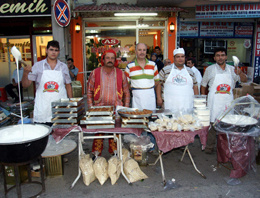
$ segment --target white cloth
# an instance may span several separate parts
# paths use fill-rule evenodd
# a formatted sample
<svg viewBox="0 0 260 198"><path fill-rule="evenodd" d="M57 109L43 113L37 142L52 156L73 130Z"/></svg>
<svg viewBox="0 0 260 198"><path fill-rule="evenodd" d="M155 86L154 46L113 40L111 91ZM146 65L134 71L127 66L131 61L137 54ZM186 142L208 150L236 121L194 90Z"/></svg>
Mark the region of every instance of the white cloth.
<svg viewBox="0 0 260 198"><path fill-rule="evenodd" d="M15 83L18 83L17 69L16 68L13 72L12 79L16 80L15 81ZM19 78L20 82L22 79L24 68L22 67L20 68L18 74L19 72L18 76L19 74Z"/></svg>
<svg viewBox="0 0 260 198"><path fill-rule="evenodd" d="M202 79L202 76L199 70L194 66L190 69L194 72L198 85L199 92L200 94L200 87Z"/></svg>
<svg viewBox="0 0 260 198"><path fill-rule="evenodd" d="M214 72L217 72L215 78L208 95L208 106L211 112L210 122L214 122L217 117L227 108L232 101L233 99L233 94L232 79L231 73L230 69L228 69L228 73L222 74L221 74L216 71Z"/></svg>
<svg viewBox="0 0 260 198"><path fill-rule="evenodd" d="M52 114L51 106L51 102L58 100L62 98L67 98L67 94L64 82L64 79L61 70L57 71L58 70L44 70L43 68L43 72L41 80L39 86L36 91L35 105L34 108L34 122L41 122L39 123L47 122L51 122ZM44 63L43 66L44 68Z"/></svg>
<svg viewBox="0 0 260 198"><path fill-rule="evenodd" d="M155 92L154 88L150 88L152 89L137 89L132 90L133 97L132 98L132 107L134 108L143 109L156 110L156 103Z"/></svg>
<svg viewBox="0 0 260 198"><path fill-rule="evenodd" d="M169 109L174 112L181 111L187 111L192 110L193 106L194 91L193 88L193 81L190 75L187 70L186 66L184 66L184 68L180 70L178 69L174 69L173 65L171 72L168 77L164 85L164 99L165 109Z"/></svg>

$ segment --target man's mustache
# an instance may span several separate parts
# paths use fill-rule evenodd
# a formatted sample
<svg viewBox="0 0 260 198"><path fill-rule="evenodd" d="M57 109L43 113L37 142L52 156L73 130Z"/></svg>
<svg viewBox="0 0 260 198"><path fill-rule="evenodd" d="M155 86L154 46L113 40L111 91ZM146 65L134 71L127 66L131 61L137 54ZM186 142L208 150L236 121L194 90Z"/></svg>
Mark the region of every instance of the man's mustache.
<svg viewBox="0 0 260 198"><path fill-rule="evenodd" d="M112 62L108 62L107 64L111 63L112 64L114 63Z"/></svg>

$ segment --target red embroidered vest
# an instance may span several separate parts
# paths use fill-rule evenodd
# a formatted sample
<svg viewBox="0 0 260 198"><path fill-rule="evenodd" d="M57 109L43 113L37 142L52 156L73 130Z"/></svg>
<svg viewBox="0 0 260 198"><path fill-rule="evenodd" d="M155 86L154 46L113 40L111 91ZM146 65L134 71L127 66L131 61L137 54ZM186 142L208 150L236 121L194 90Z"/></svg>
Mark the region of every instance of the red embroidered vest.
<svg viewBox="0 0 260 198"><path fill-rule="evenodd" d="M100 67L95 70L95 77L94 94L94 100L96 103L100 102L101 98L100 99L101 93L101 76L102 76L101 73L102 70L100 69L103 67ZM122 86L123 82L123 73L121 69L115 68L116 70L115 74L117 82L116 83L117 96L119 100L122 100L123 94Z"/></svg>

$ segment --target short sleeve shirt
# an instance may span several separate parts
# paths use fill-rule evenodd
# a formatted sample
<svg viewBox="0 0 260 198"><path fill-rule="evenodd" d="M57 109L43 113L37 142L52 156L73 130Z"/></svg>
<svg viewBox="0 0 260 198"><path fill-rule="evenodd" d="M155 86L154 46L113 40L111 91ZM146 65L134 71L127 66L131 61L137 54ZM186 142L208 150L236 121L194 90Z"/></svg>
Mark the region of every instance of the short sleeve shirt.
<svg viewBox="0 0 260 198"><path fill-rule="evenodd" d="M214 64L206 68L206 70L203 76L201 84L203 87L207 87L208 84L210 91L211 87L212 86L215 79L216 74L225 74L231 72L231 74L233 81L232 88L234 88L237 81L240 81L240 79L239 75L236 75L234 71L234 67L226 64L225 70L223 70L218 64Z"/></svg>
<svg viewBox="0 0 260 198"><path fill-rule="evenodd" d="M148 89L154 87L156 81L159 81L159 74L157 69L157 65L152 61L148 61L150 60L146 59L146 64L144 68L141 67L136 60L128 64L125 70L125 73L127 77L128 81L131 85L131 88L136 89Z"/></svg>
<svg viewBox="0 0 260 198"><path fill-rule="evenodd" d="M15 81L15 83L18 83L17 69L16 68L13 72L12 79L16 80ZM18 76L19 74L19 79L21 82L22 78L24 69L22 66L20 70L19 68Z"/></svg>
<svg viewBox="0 0 260 198"><path fill-rule="evenodd" d="M33 65L32 70L33 71L28 74L28 79L32 81L35 81L36 85L36 89L37 89L40 83L43 72L43 67L45 71L46 70L51 70L51 68L46 59L43 60L38 62ZM54 69L54 70L59 71L61 71L64 79L64 84L69 84L71 83L71 79L70 77L68 68L66 64L58 60L57 59L57 63ZM54 78L55 80L55 75Z"/></svg>

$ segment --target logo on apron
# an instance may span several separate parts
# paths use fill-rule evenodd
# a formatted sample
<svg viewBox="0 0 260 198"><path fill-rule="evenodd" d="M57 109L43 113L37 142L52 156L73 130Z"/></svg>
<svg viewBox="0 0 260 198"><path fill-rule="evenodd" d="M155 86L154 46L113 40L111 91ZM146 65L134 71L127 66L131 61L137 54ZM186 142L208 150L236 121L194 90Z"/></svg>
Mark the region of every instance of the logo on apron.
<svg viewBox="0 0 260 198"><path fill-rule="evenodd" d="M59 92L58 87L59 89L59 87L58 83L57 83L53 81L50 81L44 84L44 88L43 92Z"/></svg>
<svg viewBox="0 0 260 198"><path fill-rule="evenodd" d="M217 94L221 93L219 94L230 94L231 87L227 84L221 84L219 85L218 85L216 89L218 91L214 92Z"/></svg>
<svg viewBox="0 0 260 198"><path fill-rule="evenodd" d="M172 80L175 85L177 85L182 86L187 84L187 79L185 77L178 75L174 77L173 78Z"/></svg>

